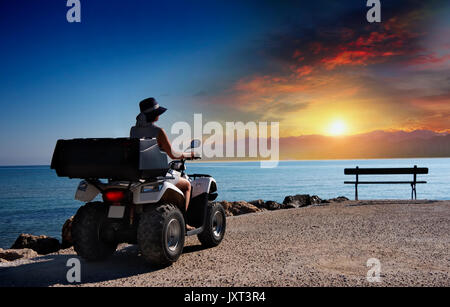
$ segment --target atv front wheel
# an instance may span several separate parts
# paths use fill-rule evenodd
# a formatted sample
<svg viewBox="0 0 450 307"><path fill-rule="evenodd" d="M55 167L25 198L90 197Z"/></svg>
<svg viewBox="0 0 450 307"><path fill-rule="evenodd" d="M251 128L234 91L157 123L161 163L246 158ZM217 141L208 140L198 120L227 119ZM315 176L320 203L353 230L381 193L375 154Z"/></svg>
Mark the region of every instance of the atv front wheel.
<svg viewBox="0 0 450 307"><path fill-rule="evenodd" d="M100 237L100 232L102 224L107 218L108 211L108 207L101 202L92 202L80 207L74 218L71 231L72 235L74 248L78 255L87 260L92 261L102 260L114 253L117 247L118 243L106 242L102 241Z"/></svg>
<svg viewBox="0 0 450 307"><path fill-rule="evenodd" d="M225 211L222 206L218 203L212 205L208 205L206 217L205 228L202 233L198 234L197 236L202 245L206 247L213 247L218 246L221 242L225 234L226 226L226 216Z"/></svg>
<svg viewBox="0 0 450 307"><path fill-rule="evenodd" d="M175 206L171 204L163 204L158 206L148 208L142 214L140 218L137 235L137 239L139 247L145 260L152 264L159 266L165 266L177 261L183 250L185 238L185 224L183 216L179 209Z"/></svg>

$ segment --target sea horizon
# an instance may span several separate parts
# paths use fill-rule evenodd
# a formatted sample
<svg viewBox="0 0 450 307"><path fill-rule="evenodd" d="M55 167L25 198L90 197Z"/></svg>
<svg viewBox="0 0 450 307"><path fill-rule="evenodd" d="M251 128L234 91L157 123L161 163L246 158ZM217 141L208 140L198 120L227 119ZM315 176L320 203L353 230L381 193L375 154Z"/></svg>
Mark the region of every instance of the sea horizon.
<svg viewBox="0 0 450 307"><path fill-rule="evenodd" d="M450 159L450 157L424 157L419 156L415 157L408 157L374 158L340 158L332 159L334 158L324 159L286 159L274 160L272 161L286 162L303 162L301 161L309 162L316 161L314 162L327 161L361 161L384 160L399 160L422 159ZM270 161L272 160L196 160L194 161L187 161L187 163L201 164L202 163L240 163L253 162L257 163L265 161ZM22 164L0 165L0 169L2 167L6 168L7 167L50 167L51 163L47 164Z"/></svg>

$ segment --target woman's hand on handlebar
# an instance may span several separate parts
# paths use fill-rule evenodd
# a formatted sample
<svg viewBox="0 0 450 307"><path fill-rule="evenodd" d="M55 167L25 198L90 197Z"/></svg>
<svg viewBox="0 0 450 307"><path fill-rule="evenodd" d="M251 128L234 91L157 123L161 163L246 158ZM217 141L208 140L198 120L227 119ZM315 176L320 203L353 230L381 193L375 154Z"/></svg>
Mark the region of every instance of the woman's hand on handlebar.
<svg viewBox="0 0 450 307"><path fill-rule="evenodd" d="M197 155L196 157L196 153L193 151L191 151L187 157L184 158L187 160L192 160L201 159L201 157Z"/></svg>

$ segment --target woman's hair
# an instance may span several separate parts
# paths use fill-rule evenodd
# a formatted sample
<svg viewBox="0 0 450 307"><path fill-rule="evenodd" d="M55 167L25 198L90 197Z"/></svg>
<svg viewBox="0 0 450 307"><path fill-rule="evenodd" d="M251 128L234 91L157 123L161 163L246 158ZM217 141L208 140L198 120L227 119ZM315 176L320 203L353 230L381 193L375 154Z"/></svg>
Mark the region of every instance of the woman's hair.
<svg viewBox="0 0 450 307"><path fill-rule="evenodd" d="M149 123L151 123L155 121L157 116L159 116L154 113L152 114L153 113L149 113L145 114L146 118L146 121Z"/></svg>

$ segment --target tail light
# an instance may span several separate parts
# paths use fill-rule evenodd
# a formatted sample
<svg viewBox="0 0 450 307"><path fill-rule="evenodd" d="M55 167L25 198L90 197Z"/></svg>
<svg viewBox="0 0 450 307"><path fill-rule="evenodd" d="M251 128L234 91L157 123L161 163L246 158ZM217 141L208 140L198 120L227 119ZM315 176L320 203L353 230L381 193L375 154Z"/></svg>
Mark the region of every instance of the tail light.
<svg viewBox="0 0 450 307"><path fill-rule="evenodd" d="M125 191L121 190L109 190L103 193L103 195L104 201L115 203L121 202L121 201L125 199L126 195Z"/></svg>

